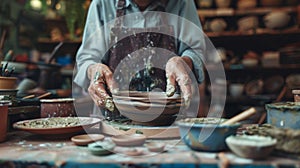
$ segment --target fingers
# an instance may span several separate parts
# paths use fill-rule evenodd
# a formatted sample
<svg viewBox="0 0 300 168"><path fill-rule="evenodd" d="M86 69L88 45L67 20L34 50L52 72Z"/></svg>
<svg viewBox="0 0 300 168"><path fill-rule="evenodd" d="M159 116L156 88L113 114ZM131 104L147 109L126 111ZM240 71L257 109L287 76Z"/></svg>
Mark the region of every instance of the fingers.
<svg viewBox="0 0 300 168"><path fill-rule="evenodd" d="M176 90L176 82L175 78L176 79L174 75L168 75L167 73L167 82L166 91L166 95L169 97L173 96Z"/></svg>
<svg viewBox="0 0 300 168"><path fill-rule="evenodd" d="M191 99L192 91L191 87L191 83L192 83L188 73L189 72L189 68L186 64L182 58L178 57L172 57L168 62L166 66L166 71L167 83L166 92L167 96L173 96L175 92L176 85L176 81L177 82L182 92L183 97L184 101L184 105L187 107L189 107Z"/></svg>
<svg viewBox="0 0 300 168"><path fill-rule="evenodd" d="M183 95L184 101L185 106L188 107L189 107L191 99L192 94L191 96L192 91L191 86L191 80L188 75L183 75L178 78L178 85L179 85Z"/></svg>
<svg viewBox="0 0 300 168"><path fill-rule="evenodd" d="M113 79L113 74L110 69L106 66L105 65L103 72L102 70L104 78L106 82L106 84L108 88L112 94L117 94L118 92L118 88L117 84Z"/></svg>
<svg viewBox="0 0 300 168"><path fill-rule="evenodd" d="M109 95L106 90L106 85L110 90L112 92L116 91L115 90L115 83L113 80L112 73L109 68L105 65L101 64L98 64L97 66L93 68L92 73L93 73L90 85L88 90L95 103L96 104L101 107L103 107L109 110L110 111L114 111L114 107L115 107L112 99Z"/></svg>

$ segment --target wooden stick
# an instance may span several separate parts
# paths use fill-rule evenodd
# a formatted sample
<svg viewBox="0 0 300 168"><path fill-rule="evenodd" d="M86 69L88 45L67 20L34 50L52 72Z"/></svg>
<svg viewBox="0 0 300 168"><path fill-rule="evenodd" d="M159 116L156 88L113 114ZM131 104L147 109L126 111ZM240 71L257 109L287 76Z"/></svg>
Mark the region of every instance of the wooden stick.
<svg viewBox="0 0 300 168"><path fill-rule="evenodd" d="M34 98L36 96L34 95L29 95L22 98L23 99L27 99Z"/></svg>
<svg viewBox="0 0 300 168"><path fill-rule="evenodd" d="M47 93L41 95L36 98L40 99L46 97L52 94L51 92L47 92Z"/></svg>
<svg viewBox="0 0 300 168"><path fill-rule="evenodd" d="M233 124L239 121L241 121L248 118L256 113L256 109L252 107L252 108L245 110L247 111L242 112L234 117L225 121L226 122L221 123L221 125L228 125Z"/></svg>

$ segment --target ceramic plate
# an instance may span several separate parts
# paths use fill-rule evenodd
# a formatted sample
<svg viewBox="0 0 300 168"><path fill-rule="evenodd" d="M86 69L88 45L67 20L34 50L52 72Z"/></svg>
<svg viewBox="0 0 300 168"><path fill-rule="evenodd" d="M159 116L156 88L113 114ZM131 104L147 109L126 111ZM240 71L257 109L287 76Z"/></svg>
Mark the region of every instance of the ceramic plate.
<svg viewBox="0 0 300 168"><path fill-rule="evenodd" d="M96 124L100 123L101 120L97 118L85 117L53 117L51 118L43 118L30 120L20 121L13 124L14 128L29 132L36 134L42 134L46 135L61 134L74 133L79 132L84 130L84 128L89 128Z"/></svg>
<svg viewBox="0 0 300 168"><path fill-rule="evenodd" d="M89 144L93 142L100 141L102 141L105 137L104 135L100 134L86 134L82 135L78 135L71 138L71 141L75 144L80 146L84 146Z"/></svg>
<svg viewBox="0 0 300 168"><path fill-rule="evenodd" d="M147 137L145 135L139 134L131 134L127 135L125 134L121 134L123 135L118 135L114 136L111 138L114 143L119 146L142 146L145 142Z"/></svg>

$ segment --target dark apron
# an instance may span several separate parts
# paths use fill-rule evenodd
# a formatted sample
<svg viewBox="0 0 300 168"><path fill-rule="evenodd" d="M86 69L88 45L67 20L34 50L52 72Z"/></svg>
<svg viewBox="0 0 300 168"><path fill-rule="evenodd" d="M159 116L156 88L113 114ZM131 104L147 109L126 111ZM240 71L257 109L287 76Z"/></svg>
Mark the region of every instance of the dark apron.
<svg viewBox="0 0 300 168"><path fill-rule="evenodd" d="M124 27L122 19L117 19L113 28L111 28L111 47L102 61L104 64L108 65L114 74L114 79L118 84L120 90L146 91L150 91L155 88L158 88L165 91L166 87L166 82L165 65L171 56L171 52L173 57L176 53L176 39L172 36L171 36L157 32L168 32L174 35L174 30L173 26L163 24L159 27L141 28L136 28ZM127 57L134 52L142 49L149 48L161 48L166 50L159 50L159 53L153 54L145 60L144 58L135 57L134 62L126 61ZM125 15L125 0L118 0L118 7L116 16L119 18ZM118 111L111 113L106 110L105 115L106 119L116 119L118 115ZM134 74L125 72L128 70L132 72L132 69L139 69L138 65L143 67L146 63L148 66L134 73ZM166 11L163 7L162 9L157 9L157 11ZM162 23L167 23L162 16ZM126 38L121 39L118 37L126 37ZM119 69L124 72L119 73ZM123 84L128 82L129 86L125 84ZM116 40L117 44L113 44ZM123 60L124 64L120 64ZM165 67L163 68L156 68L158 67ZM120 67L117 65L123 65ZM154 67L151 65L157 65ZM134 33L139 32L141 33Z"/></svg>
<svg viewBox="0 0 300 168"><path fill-rule="evenodd" d="M124 27L122 20L116 21L114 26L111 30L111 42L117 41L117 43L113 45L108 52L106 56L106 61L103 62L108 65L115 75L115 80L119 85L120 90L150 91L155 88L159 88L162 90L166 90L166 80L164 68L155 68L158 67L164 67L167 61L170 57L170 53L174 53L173 57L176 52L176 39L171 36L156 32L168 32L174 35L174 30L173 26L167 25L163 25L159 27L143 28L132 28ZM126 62L126 57L134 52L142 49L143 48L150 48L162 48L167 50L160 50L159 49L160 53L153 54L146 60L143 58L134 57L134 62L129 62L122 64L120 64L121 60ZM118 0L118 7L116 16L119 18L125 15L125 0ZM142 69L138 72L135 72L135 74L131 74L124 72L122 73L114 72L119 64L124 67L118 67L123 71L127 69L132 72L132 69ZM147 63L147 68L141 68L137 66L143 66ZM123 81L129 82L129 87L122 84L127 83ZM166 18L161 18L162 23L168 23L163 20ZM123 39L119 39L119 37L123 37L125 36L129 36ZM165 8L157 9L158 10L165 11ZM155 67L150 66L155 64ZM140 33L135 33L136 32L142 32Z"/></svg>

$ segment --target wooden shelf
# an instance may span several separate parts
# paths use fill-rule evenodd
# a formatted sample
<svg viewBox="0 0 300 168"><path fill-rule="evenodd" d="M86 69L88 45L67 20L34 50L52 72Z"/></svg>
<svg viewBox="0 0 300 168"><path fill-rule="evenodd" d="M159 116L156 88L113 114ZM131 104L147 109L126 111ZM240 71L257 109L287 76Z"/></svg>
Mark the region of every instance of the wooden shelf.
<svg viewBox="0 0 300 168"><path fill-rule="evenodd" d="M271 7L258 7L260 8L256 8L244 10L231 8L221 9L199 9L198 11L198 15L201 17L221 17L234 16L253 15L263 15L273 11L280 11L284 12L291 13L297 12L297 7L281 7L277 8Z"/></svg>
<svg viewBox="0 0 300 168"><path fill-rule="evenodd" d="M300 34L300 30L298 26L296 26L294 27L281 30L275 30L263 28L259 28L255 30L245 32L241 31L233 31L215 32L205 32L205 34L209 37L214 38L216 38L221 37L219 38L226 37L244 37L255 36L278 35L289 35Z"/></svg>

